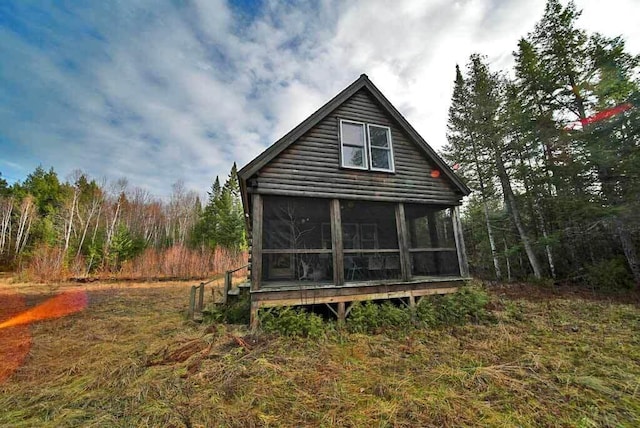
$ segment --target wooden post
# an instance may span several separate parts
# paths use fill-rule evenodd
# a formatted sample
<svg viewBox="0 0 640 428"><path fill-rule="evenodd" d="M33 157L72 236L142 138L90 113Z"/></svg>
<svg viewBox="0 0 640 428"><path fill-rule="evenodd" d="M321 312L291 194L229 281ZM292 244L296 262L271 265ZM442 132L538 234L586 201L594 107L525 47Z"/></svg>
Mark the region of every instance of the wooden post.
<svg viewBox="0 0 640 428"><path fill-rule="evenodd" d="M416 304L416 299L412 292L410 295L409 293L409 305L411 308L415 308Z"/></svg>
<svg viewBox="0 0 640 428"><path fill-rule="evenodd" d="M261 285L262 269L262 249L263 227L263 200L261 194L253 194L253 203L252 207L253 213L252 242L251 282L251 290L259 290Z"/></svg>
<svg viewBox="0 0 640 428"><path fill-rule="evenodd" d="M251 303L250 314L250 326L251 330L255 332L259 327L259 318L258 314L259 308L259 302L256 302L252 301Z"/></svg>
<svg viewBox="0 0 640 428"><path fill-rule="evenodd" d="M330 206L331 227L333 266L333 277L335 285L343 285L345 281L344 278L344 256L343 239L341 221L340 201L337 199L332 199Z"/></svg>
<svg viewBox="0 0 640 428"><path fill-rule="evenodd" d="M223 304L227 304L228 300L228 294L231 288L231 283L232 275L230 271L226 271L225 276L223 290Z"/></svg>
<svg viewBox="0 0 640 428"><path fill-rule="evenodd" d="M198 309L199 312L202 312L204 304L204 291L205 285L202 281L199 287Z"/></svg>
<svg viewBox="0 0 640 428"><path fill-rule="evenodd" d="M469 271L467 258L461 223L459 213L459 207L457 206L451 208L451 213L453 224L454 234L457 252L459 264L460 274L463 277L469 277Z"/></svg>
<svg viewBox="0 0 640 428"><path fill-rule="evenodd" d="M344 323L346 319L346 306L345 302L338 302L337 305L337 314L338 324L344 324Z"/></svg>
<svg viewBox="0 0 640 428"><path fill-rule="evenodd" d="M192 286L190 290L189 304L188 309L188 319L193 319L194 315L195 299L196 291L196 287Z"/></svg>
<svg viewBox="0 0 640 428"><path fill-rule="evenodd" d="M395 208L395 212L397 233L400 256L401 275L403 281L408 281L411 277L411 260L410 260L408 232L406 224L406 220L404 208L404 203L398 203Z"/></svg>

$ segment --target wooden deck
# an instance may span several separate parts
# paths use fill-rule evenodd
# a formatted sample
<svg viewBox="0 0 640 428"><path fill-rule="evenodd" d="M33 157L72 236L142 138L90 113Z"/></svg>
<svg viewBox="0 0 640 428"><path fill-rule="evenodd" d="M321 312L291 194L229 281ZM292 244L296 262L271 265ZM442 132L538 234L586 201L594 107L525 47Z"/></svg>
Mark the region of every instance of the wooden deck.
<svg viewBox="0 0 640 428"><path fill-rule="evenodd" d="M263 283L261 289L251 291L251 324L254 328L258 326L258 309L263 308L282 306L290 306L324 304L337 304L336 314L339 320L344 320L349 311L344 304L360 301L402 298L408 298L411 305L415 304L417 299L427 295L453 293L470 278L455 277L416 277L409 281L393 280L385 281L351 282L338 286L328 283L312 284L308 283Z"/></svg>

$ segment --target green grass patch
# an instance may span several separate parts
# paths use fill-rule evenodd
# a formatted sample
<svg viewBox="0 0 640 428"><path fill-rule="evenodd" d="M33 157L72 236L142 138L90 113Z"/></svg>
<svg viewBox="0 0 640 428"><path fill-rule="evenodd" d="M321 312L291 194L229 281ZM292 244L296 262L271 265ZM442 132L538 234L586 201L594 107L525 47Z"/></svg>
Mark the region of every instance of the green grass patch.
<svg viewBox="0 0 640 428"><path fill-rule="evenodd" d="M251 334L245 327L220 324L197 326L181 318L188 299L188 288L128 289L90 293L90 306L82 314L32 325L33 346L25 365L0 387L0 426L14 427L115 426L227 426L339 427L348 426L521 426L634 427L640 419L640 311L636 304L582 296L562 289L545 290L525 285L485 292L488 303L483 306L475 298L447 296L430 301L433 306L418 306L403 334L391 334L379 326L358 331L346 328L318 336L307 328L320 323L312 314L290 310L278 318L290 332L303 330L303 334ZM375 309L362 305L363 314L373 311L384 315L385 322L408 321L403 308L380 305ZM450 315L434 315L436 304L452 309Z"/></svg>

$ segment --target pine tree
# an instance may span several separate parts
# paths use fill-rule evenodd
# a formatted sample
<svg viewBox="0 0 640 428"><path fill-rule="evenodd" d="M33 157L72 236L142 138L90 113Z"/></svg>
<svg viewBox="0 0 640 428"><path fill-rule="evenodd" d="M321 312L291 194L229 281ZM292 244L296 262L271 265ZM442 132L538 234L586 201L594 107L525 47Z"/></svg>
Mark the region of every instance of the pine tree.
<svg viewBox="0 0 640 428"><path fill-rule="evenodd" d="M217 176L211 189L207 203L193 232L191 242L202 243L212 248L218 245L228 248L240 249L246 247L244 219L239 187L236 164L234 163L225 184L221 186Z"/></svg>
<svg viewBox="0 0 640 428"><path fill-rule="evenodd" d="M488 207L490 198L494 195L493 187L490 179L491 171L487 169L487 164L483 162L484 156L479 150L476 140L477 135L470 114L470 93L458 65L456 65L456 75L451 105L449 111L449 117L447 137L449 144L444 149L444 156L448 161L463 166L459 169L467 184L479 191L484 213L487 233L494 266L496 279L501 280L501 269Z"/></svg>

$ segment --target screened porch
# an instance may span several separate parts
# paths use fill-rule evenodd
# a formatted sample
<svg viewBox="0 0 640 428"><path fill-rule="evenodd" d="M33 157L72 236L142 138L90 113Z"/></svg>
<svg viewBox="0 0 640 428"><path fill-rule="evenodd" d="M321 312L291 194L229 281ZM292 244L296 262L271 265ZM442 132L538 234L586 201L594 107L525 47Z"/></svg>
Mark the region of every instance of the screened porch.
<svg viewBox="0 0 640 428"><path fill-rule="evenodd" d="M456 233L459 222L455 207L401 203L259 195L254 195L254 215L253 258L260 261L253 264L252 290L271 288L294 289L375 284L391 284L415 282L420 280L466 276L465 263L460 262L459 251L460 243Z"/></svg>

